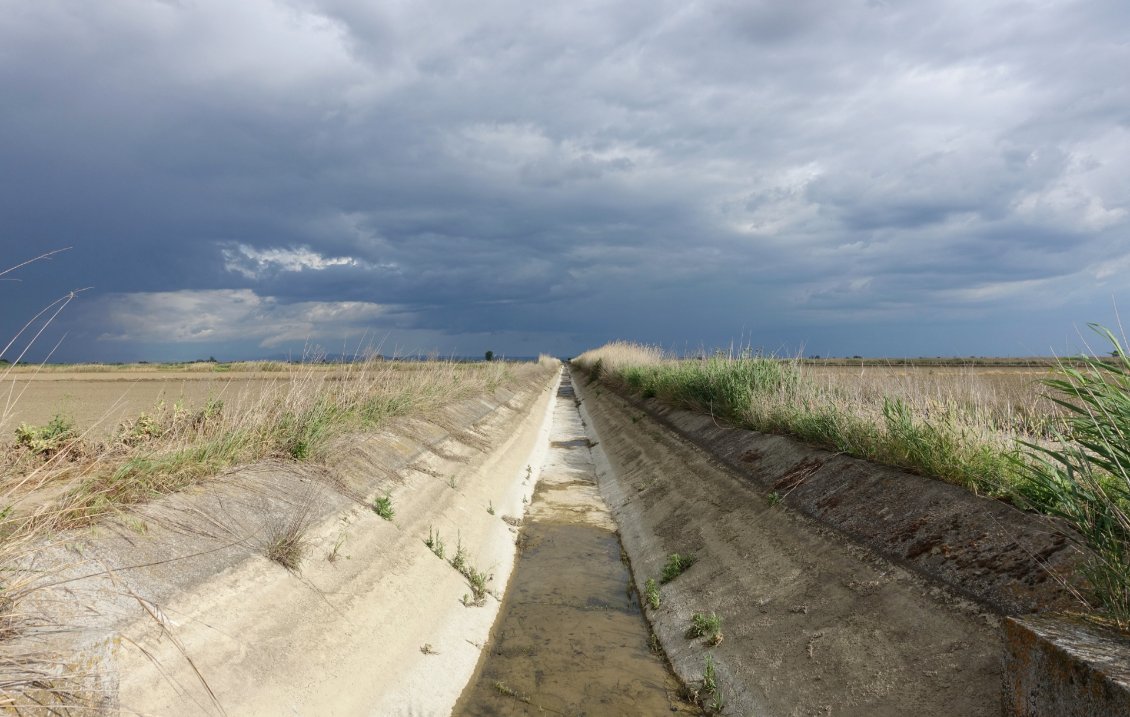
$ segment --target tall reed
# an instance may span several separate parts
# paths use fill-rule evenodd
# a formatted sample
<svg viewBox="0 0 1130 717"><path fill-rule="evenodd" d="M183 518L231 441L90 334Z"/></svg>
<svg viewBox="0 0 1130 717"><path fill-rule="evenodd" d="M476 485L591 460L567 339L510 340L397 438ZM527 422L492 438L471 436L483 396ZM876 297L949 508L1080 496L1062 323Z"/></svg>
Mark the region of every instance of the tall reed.
<svg viewBox="0 0 1130 717"><path fill-rule="evenodd" d="M1063 519L1076 531L1087 558L1083 569L1091 584L1096 602L1120 628L1130 629L1130 360L1113 332L1092 323L1092 327L1112 345L1112 358L1085 357L1074 365L1060 364L1057 377L1044 382L1054 393L1054 400L1068 412L1059 441L1053 446L1025 443L1027 460L1020 464L1027 479L1019 487L1020 498L1027 505Z"/></svg>

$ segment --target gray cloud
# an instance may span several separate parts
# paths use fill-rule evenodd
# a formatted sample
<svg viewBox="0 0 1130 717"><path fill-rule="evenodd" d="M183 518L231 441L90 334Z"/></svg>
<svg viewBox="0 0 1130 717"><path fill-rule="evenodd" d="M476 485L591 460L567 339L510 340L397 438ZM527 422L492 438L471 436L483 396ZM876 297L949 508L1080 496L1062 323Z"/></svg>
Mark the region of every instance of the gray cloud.
<svg viewBox="0 0 1130 717"><path fill-rule="evenodd" d="M393 6L350 0L201 0L193 2L45 0L8 7L0 21L0 167L0 239L10 263L60 245L75 247L55 261L21 271L22 284L4 284L6 331L66 289L94 285L54 328L69 331L61 357L116 357L150 350L247 354L370 330L392 332L411 349L573 352L615 336L672 343L725 342L742 333L763 344L826 344L823 353L1021 353L1060 348L1071 323L1108 318L1130 259L1130 85L1118 70L1130 64L1130 48L1121 36L1130 12L1116 1L1014 2L584 2L553 6L503 1ZM186 305L200 321L175 318ZM245 332L272 321L279 329Z"/></svg>

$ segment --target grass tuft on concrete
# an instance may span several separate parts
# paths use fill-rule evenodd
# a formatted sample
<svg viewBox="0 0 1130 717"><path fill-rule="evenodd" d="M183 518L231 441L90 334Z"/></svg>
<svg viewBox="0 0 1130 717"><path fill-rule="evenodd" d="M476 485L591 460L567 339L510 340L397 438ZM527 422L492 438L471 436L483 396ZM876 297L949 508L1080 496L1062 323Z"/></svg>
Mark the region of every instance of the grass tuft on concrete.
<svg viewBox="0 0 1130 717"><path fill-rule="evenodd" d="M681 555L678 553L673 553L668 556L661 573L661 583L669 583L692 566L695 561L695 557L690 555Z"/></svg>

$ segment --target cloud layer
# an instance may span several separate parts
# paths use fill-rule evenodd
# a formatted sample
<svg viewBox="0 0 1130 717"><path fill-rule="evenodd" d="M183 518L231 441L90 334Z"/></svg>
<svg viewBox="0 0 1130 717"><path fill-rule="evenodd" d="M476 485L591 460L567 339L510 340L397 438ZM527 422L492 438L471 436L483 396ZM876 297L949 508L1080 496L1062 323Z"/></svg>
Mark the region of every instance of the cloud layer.
<svg viewBox="0 0 1130 717"><path fill-rule="evenodd" d="M811 352L909 355L1042 353L1063 347L1078 322L1110 319L1112 301L1126 300L1130 208L1130 48L1123 36L1130 10L1116 1L739 2L374 3L357 0L200 0L196 2L43 0L7 8L0 21L0 191L0 236L9 265L50 248L75 247L55 261L21 270L22 283L5 285L7 331L65 290L94 285L54 328L69 331L61 357L144 358L141 353L248 355L369 334L395 337L409 350L570 354L614 336L692 347L742 338L769 348L807 346Z"/></svg>

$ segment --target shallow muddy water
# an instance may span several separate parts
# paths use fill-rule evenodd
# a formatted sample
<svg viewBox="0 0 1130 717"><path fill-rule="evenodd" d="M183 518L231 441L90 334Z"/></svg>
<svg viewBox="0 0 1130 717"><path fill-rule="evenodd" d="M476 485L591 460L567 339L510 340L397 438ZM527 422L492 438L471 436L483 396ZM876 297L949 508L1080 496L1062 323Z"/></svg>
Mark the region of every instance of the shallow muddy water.
<svg viewBox="0 0 1130 717"><path fill-rule="evenodd" d="M504 603L475 682L469 685L453 714L467 716L545 714L586 715L698 714L676 696L680 686L661 656L650 650L650 632L642 615L614 524L597 490L589 442L574 401L573 391L567 375L556 398L550 447L538 486L519 537L521 550Z"/></svg>

